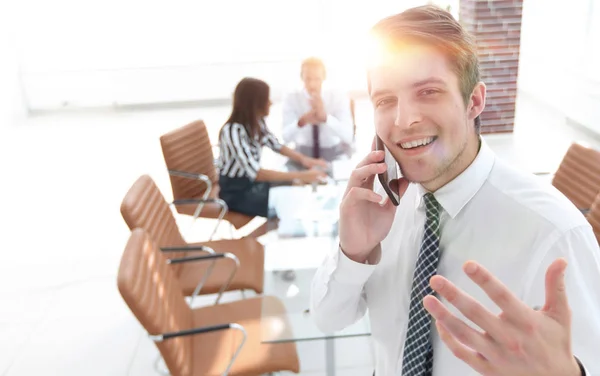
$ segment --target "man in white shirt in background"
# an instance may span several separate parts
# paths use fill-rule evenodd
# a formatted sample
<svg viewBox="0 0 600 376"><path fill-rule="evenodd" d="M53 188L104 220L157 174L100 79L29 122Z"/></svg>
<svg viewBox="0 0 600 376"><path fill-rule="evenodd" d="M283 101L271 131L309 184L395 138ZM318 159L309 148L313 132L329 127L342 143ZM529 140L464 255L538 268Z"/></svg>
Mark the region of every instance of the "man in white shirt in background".
<svg viewBox="0 0 600 376"><path fill-rule="evenodd" d="M354 131L349 98L346 94L324 88L323 83L326 78L326 71L324 63L320 59L312 57L304 60L301 66L301 78L304 85L303 89L291 92L283 100L283 118L282 137L285 143L295 143L295 149L302 154L315 158L320 158L330 161L342 154L353 142Z"/></svg>
<svg viewBox="0 0 600 376"><path fill-rule="evenodd" d="M376 132L400 167L403 177L385 184L389 192L373 192L374 176L386 171L383 151L372 151L353 171L340 208L339 249L327 256L312 284L311 315L324 333L340 330L369 313L375 354L376 376L468 376L473 375L516 376L600 376L600 250L590 225L572 203L551 186L513 168L498 159L479 135L479 117L485 106L486 87L480 80L475 41L449 13L435 6L423 6L381 20L372 30L383 46L381 55L369 70L369 92L373 105Z"/></svg>

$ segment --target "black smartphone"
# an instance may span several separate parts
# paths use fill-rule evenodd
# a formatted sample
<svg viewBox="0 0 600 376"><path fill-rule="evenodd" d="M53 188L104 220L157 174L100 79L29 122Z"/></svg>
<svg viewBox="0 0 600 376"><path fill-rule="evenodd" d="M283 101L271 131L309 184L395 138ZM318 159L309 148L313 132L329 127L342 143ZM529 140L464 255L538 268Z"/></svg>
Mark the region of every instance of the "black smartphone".
<svg viewBox="0 0 600 376"><path fill-rule="evenodd" d="M380 137L376 135L376 150L383 150L385 154L384 161L387 167L386 171L382 173L378 174L378 178L386 193L391 201L395 206L399 205L400 198L397 193L397 182L394 182L395 186L393 189L391 185L392 181L399 179L399 173L397 163L396 161L389 151L388 151Z"/></svg>

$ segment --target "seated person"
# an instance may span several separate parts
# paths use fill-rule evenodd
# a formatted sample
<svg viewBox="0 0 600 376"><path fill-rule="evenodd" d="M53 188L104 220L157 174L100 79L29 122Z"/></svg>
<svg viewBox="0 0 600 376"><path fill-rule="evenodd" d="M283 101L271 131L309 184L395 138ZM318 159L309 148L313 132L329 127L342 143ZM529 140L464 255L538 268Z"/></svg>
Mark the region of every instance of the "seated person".
<svg viewBox="0 0 600 376"><path fill-rule="evenodd" d="M271 188L274 183L289 183L294 181L308 184L320 182L325 177L325 173L318 169L326 167L326 162L305 156L279 143L266 126L264 119L268 114L271 105L270 96L270 88L265 82L252 78L244 78L238 84L234 93L232 113L220 132L219 139L220 145L219 168L220 198L226 202L230 210L253 216L269 217L269 198L270 190L275 190L279 188ZM287 172L262 169L260 165L261 150L264 145L279 153L304 166L307 170L292 172Z"/></svg>
<svg viewBox="0 0 600 376"><path fill-rule="evenodd" d="M353 142L354 130L349 97L342 93L338 93L322 88L326 75L325 64L318 58L308 58L301 64L301 78L304 85L303 89L290 93L285 97L283 105L283 139L285 143L295 142L297 151L305 155L330 161L344 153Z"/></svg>

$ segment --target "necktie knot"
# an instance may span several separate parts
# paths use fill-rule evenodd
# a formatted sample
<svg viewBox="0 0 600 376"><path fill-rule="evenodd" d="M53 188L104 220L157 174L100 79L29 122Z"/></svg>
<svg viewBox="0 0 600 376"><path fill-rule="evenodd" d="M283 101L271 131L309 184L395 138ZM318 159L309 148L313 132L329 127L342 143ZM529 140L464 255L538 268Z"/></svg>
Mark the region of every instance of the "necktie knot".
<svg viewBox="0 0 600 376"><path fill-rule="evenodd" d="M426 208L426 216L428 220L437 219L439 219L440 204L432 193L426 193L423 197Z"/></svg>

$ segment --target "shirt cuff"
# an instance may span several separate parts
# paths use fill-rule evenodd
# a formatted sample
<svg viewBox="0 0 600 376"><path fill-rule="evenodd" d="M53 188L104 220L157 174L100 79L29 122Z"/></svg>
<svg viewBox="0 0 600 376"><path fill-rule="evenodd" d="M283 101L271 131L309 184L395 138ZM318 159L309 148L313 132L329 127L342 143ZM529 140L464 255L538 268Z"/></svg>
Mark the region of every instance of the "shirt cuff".
<svg viewBox="0 0 600 376"><path fill-rule="evenodd" d="M245 172L246 172L246 175L251 182L255 181L258 174L258 171L251 168L247 168Z"/></svg>
<svg viewBox="0 0 600 376"><path fill-rule="evenodd" d="M370 265L356 262L347 257L339 247L335 257L336 265L337 265L332 275L333 279L343 284L360 285L364 285L376 268L376 265Z"/></svg>
<svg viewBox="0 0 600 376"><path fill-rule="evenodd" d="M274 142L272 146L273 146L272 149L274 152L280 153L283 145L282 144L278 142Z"/></svg>

